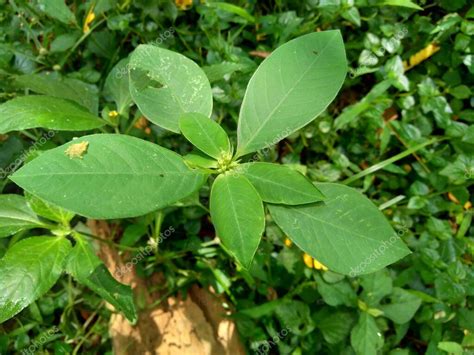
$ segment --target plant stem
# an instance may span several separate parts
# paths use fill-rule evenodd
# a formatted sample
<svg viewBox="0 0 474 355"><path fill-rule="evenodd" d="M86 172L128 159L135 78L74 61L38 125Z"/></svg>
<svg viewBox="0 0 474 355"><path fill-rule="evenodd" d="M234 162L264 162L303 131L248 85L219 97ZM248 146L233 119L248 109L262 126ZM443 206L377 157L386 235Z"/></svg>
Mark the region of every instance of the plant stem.
<svg viewBox="0 0 474 355"><path fill-rule="evenodd" d="M429 145L442 141L443 139L435 138L420 144L408 149L403 152L383 161L372 166L346 179L341 183L348 185L357 180L373 173L409 155Z"/></svg>

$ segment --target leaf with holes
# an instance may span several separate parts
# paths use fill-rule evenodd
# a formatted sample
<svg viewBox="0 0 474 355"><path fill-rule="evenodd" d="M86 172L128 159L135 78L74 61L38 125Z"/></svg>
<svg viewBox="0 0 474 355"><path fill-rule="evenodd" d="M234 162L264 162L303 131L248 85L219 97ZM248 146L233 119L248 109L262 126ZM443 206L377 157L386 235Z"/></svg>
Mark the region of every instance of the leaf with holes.
<svg viewBox="0 0 474 355"><path fill-rule="evenodd" d="M130 94L142 113L152 122L171 131L179 133L178 119L185 113L197 112L209 117L212 111L212 94L210 84L205 74L199 66L191 60L181 54L151 45L140 45L132 53L129 66Z"/></svg>

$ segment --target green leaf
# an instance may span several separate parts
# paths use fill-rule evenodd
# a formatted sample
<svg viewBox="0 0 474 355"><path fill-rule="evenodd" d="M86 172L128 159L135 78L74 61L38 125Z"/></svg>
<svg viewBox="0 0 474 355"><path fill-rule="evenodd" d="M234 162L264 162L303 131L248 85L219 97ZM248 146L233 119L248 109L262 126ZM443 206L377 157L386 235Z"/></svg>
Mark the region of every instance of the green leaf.
<svg viewBox="0 0 474 355"><path fill-rule="evenodd" d="M368 275L361 276L361 284L363 288L363 292L361 294L361 298L370 306L377 306L381 299L391 293L393 288L392 279L387 269L383 269Z"/></svg>
<svg viewBox="0 0 474 355"><path fill-rule="evenodd" d="M72 24L76 23L76 19L74 15L70 9L66 5L64 0L39 0L38 3L39 9L51 17L58 20L63 23L68 24Z"/></svg>
<svg viewBox="0 0 474 355"><path fill-rule="evenodd" d="M446 352L451 355L460 355L465 354L463 347L459 344L455 342L446 341L444 342L439 342L438 345L438 349L439 349Z"/></svg>
<svg viewBox="0 0 474 355"><path fill-rule="evenodd" d="M65 260L71 249L71 244L67 239L56 237L34 237L22 240L12 246L0 261L0 288L2 291L0 295L0 323L4 322L18 313L49 290L56 282L62 273Z"/></svg>
<svg viewBox="0 0 474 355"><path fill-rule="evenodd" d="M311 313L308 305L300 301L293 300L289 302L282 303L276 308L275 313L281 324L292 333L299 336L303 336L309 334L314 330L315 326L314 322L311 317Z"/></svg>
<svg viewBox="0 0 474 355"><path fill-rule="evenodd" d="M181 132L186 138L190 142L204 153L216 159L218 159L226 155L230 156L232 153L229 139L224 129L217 123L211 119L199 113L189 113L182 116L179 121L179 127Z"/></svg>
<svg viewBox="0 0 474 355"><path fill-rule="evenodd" d="M24 197L19 195L0 195L0 238L12 235L23 230L26 230L36 228L45 228L45 225L38 218L34 212L27 203Z"/></svg>
<svg viewBox="0 0 474 355"><path fill-rule="evenodd" d="M199 167L208 169L212 168L216 168L218 167L218 163L215 159L211 158L204 154L198 151L196 151L188 154L183 157L186 162L190 167L194 168Z"/></svg>
<svg viewBox="0 0 474 355"><path fill-rule="evenodd" d="M397 235L383 215L372 202L356 190L343 185L328 183L316 185L326 197L325 202L308 205L295 206L269 205L270 213L275 221L296 245L333 271L352 276L374 272L392 263L409 254L409 250Z"/></svg>
<svg viewBox="0 0 474 355"><path fill-rule="evenodd" d="M405 7L414 9L419 10L423 10L423 8L419 6L415 3L409 0L385 0L387 1L383 1L377 4L377 6L394 6Z"/></svg>
<svg viewBox="0 0 474 355"><path fill-rule="evenodd" d="M66 224L74 217L74 213L65 210L53 204L47 202L27 192L26 191L25 196L30 206L35 213L41 216L50 220Z"/></svg>
<svg viewBox="0 0 474 355"><path fill-rule="evenodd" d="M354 307L357 303L357 295L351 285L347 280L343 280L332 284L329 284L323 280L323 279L320 275L316 275L317 287L318 291L321 295L325 303L329 305L334 307L338 306L343 305L350 307Z"/></svg>
<svg viewBox="0 0 474 355"><path fill-rule="evenodd" d="M357 325L352 329L351 336L351 344L354 349L358 355L376 355L378 350L383 346L384 340L381 334L373 317L365 312L361 312Z"/></svg>
<svg viewBox="0 0 474 355"><path fill-rule="evenodd" d="M247 179L243 175L228 174L226 175L219 175L212 186L210 202L211 217L219 237L222 241L225 247L245 268L249 268L259 244L265 225L265 218L262 200L255 189Z"/></svg>
<svg viewBox="0 0 474 355"><path fill-rule="evenodd" d="M181 156L167 149L143 140L125 135L105 134L84 136L57 148L47 151L15 173L11 179L27 191L61 207L87 217L98 219L107 219L139 216L169 205L191 194L203 184L205 175L187 167ZM82 145L89 144L82 156L70 157L66 152L73 145Z"/></svg>
<svg viewBox="0 0 474 355"><path fill-rule="evenodd" d="M151 45L139 45L131 55L129 72L130 78L130 92L133 99L143 114L152 122L171 131L179 133L178 121L183 114L194 112L209 116L212 111L212 94L209 82L205 74L196 63L181 54Z"/></svg>
<svg viewBox="0 0 474 355"><path fill-rule="evenodd" d="M277 49L267 58L263 61L250 80L241 108L238 129L238 157L274 144L301 128L316 118L333 101L341 87L345 78L347 69L345 53L342 37L339 31L325 31L305 35L288 42Z"/></svg>
<svg viewBox="0 0 474 355"><path fill-rule="evenodd" d="M392 303L380 306L380 308L384 313L385 317L389 318L394 322L398 324L402 324L406 323L411 320L420 306L422 302L420 298L403 289L397 287L393 289L391 297L391 302Z"/></svg>
<svg viewBox="0 0 474 355"><path fill-rule="evenodd" d="M349 334L355 321L355 317L350 313L346 311L338 311L334 312L332 308L324 308L315 315L315 322L317 327L321 331L326 342L330 344L336 344L344 340Z"/></svg>
<svg viewBox="0 0 474 355"><path fill-rule="evenodd" d="M255 22L255 18L251 15L244 9L241 7L231 4L224 2L211 2L207 4L209 6L217 8L227 12L235 14L243 18L249 22L253 23Z"/></svg>
<svg viewBox="0 0 474 355"><path fill-rule="evenodd" d="M128 108L132 103L132 99L130 94L129 85L129 59L127 58L118 62L107 76L104 89L106 94L110 96L115 103L117 107L118 112L121 114L125 113Z"/></svg>
<svg viewBox="0 0 474 355"><path fill-rule="evenodd" d="M324 195L320 192L312 182L299 172L288 167L287 166L261 162L251 163L243 164L238 167L237 171L241 171L257 190L263 201L276 204L297 205L310 203L324 200Z"/></svg>
<svg viewBox="0 0 474 355"><path fill-rule="evenodd" d="M98 112L99 97L97 87L93 85L84 83L83 81L77 79L62 77L57 74L46 73L44 74L29 74L16 77L15 82L18 86L29 89L37 93L73 101L89 110L93 114L97 116Z"/></svg>
<svg viewBox="0 0 474 355"><path fill-rule="evenodd" d="M93 115L86 109L71 101L55 97L30 95L28 96L18 97L0 105L0 134L15 131L41 127L46 129L66 131L78 131L95 129L104 126L105 122Z"/></svg>
<svg viewBox="0 0 474 355"><path fill-rule="evenodd" d="M133 294L131 288L118 282L110 273L103 263L96 255L87 241L80 236L75 236L76 244L69 255L66 265L66 271L70 274L80 283L88 287L102 297L104 300L113 305L116 309L124 314L130 322L134 323L138 319L133 301Z"/></svg>

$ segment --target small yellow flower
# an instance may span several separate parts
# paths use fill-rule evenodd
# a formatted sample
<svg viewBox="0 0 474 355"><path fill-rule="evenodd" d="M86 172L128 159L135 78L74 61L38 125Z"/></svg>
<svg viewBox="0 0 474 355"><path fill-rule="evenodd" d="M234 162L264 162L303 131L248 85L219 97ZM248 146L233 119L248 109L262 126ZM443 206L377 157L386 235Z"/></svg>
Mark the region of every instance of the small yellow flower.
<svg viewBox="0 0 474 355"><path fill-rule="evenodd" d="M404 60L403 64L405 69L405 71L407 71L424 61L432 56L440 50L440 48L437 44L431 43L423 49L419 51L410 57L408 62Z"/></svg>
<svg viewBox="0 0 474 355"><path fill-rule="evenodd" d="M290 247L291 247L293 243L289 238L285 238L284 242L285 246Z"/></svg>
<svg viewBox="0 0 474 355"><path fill-rule="evenodd" d="M327 271L328 269L325 265L321 263L317 260L311 257L309 254L305 253L304 252L303 258L305 265L309 268L313 268L317 270Z"/></svg>
<svg viewBox="0 0 474 355"><path fill-rule="evenodd" d="M305 265L309 268L313 268L314 266L312 257L309 254L305 253L304 252L303 258Z"/></svg>
<svg viewBox="0 0 474 355"><path fill-rule="evenodd" d="M472 203L469 201L468 201L463 205L465 206L463 206L465 210L467 210L471 208L472 207Z"/></svg>
<svg viewBox="0 0 474 355"><path fill-rule="evenodd" d="M112 119L114 119L120 114L115 110L111 111L108 114L109 118Z"/></svg>
<svg viewBox="0 0 474 355"><path fill-rule="evenodd" d="M314 268L318 270L327 271L328 269L325 265L319 262L318 260L314 259L313 258Z"/></svg>
<svg viewBox="0 0 474 355"><path fill-rule="evenodd" d="M192 5L193 1L191 0L175 0L175 3L178 8L183 11L189 9Z"/></svg>
<svg viewBox="0 0 474 355"><path fill-rule="evenodd" d="M90 26L88 26L92 23L96 16L95 15L93 11L93 7L91 7L85 19L83 27L83 33L88 33L90 30Z"/></svg>

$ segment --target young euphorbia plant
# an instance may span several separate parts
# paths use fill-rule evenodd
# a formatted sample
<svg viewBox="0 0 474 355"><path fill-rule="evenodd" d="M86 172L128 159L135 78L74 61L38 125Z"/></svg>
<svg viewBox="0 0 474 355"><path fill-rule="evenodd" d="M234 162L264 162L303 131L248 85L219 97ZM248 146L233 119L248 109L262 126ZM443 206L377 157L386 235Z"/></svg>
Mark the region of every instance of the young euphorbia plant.
<svg viewBox="0 0 474 355"><path fill-rule="evenodd" d="M301 36L279 47L259 66L249 82L240 112L235 151L223 128L210 118L212 110L212 94L210 85L204 73L194 62L180 54L150 45L140 45L126 62L119 63L120 69L127 68L129 77L108 77L106 85L120 110L125 112L132 100L149 120L165 129L182 134L196 147L196 151L184 157L157 145L131 136L118 134L96 134L80 137L64 145L45 152L15 173L11 179L29 193L67 210L93 219L112 219L141 216L173 204L197 192L206 182L211 184L210 208L211 218L224 249L244 268L249 268L264 231L266 211L296 245L334 271L351 276L373 272L407 255L409 251L376 206L355 189L332 183L314 183L298 172L285 165L257 162L250 154L271 146L313 121L334 100L346 76L346 60L342 37L339 31L326 31ZM53 115L48 119L37 120L37 116L27 115L20 129L35 127L64 129L64 120ZM98 122L78 115L77 122L83 122L80 129L95 128Z"/></svg>

